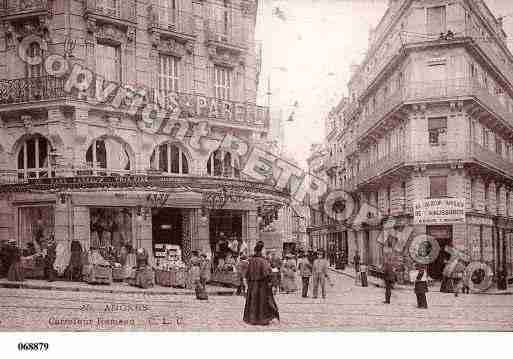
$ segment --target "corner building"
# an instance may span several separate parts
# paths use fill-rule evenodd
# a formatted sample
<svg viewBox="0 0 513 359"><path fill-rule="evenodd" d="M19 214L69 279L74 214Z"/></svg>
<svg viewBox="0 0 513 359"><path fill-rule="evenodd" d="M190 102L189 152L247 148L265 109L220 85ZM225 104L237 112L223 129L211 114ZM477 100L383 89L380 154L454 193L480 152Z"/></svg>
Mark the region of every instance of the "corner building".
<svg viewBox="0 0 513 359"><path fill-rule="evenodd" d="M338 151L334 150L327 169L332 187L345 189L353 194L359 204L367 203L395 221L395 230L399 232L412 225L416 234L426 233L436 238L441 247L450 245L468 254L472 260L486 262L494 271L505 270L512 276L513 181L513 57L506 44L506 36L500 19L495 18L483 0L436 1L391 0L384 16L369 36L369 50L363 62L352 68L348 104L336 115L340 121ZM413 221L413 201L448 197L465 199L465 222L442 225L415 225ZM378 267L382 265L384 254L396 239L391 235L382 246L377 239L383 228L370 223L342 230L348 238L350 259L359 250L363 262ZM443 253L427 270L433 278L440 279L447 254Z"/></svg>
<svg viewBox="0 0 513 359"><path fill-rule="evenodd" d="M131 244L136 248L145 247L151 254L157 244L179 244L187 258L191 250L216 251L216 241L221 234L241 238L251 247L258 238L257 211L260 206L274 206L287 200L287 196L268 185L245 178L241 171L245 153L224 147L199 152L199 143L212 141L217 144L227 133L241 138L252 145L266 139L269 125L267 108L255 105L261 60L255 51L254 32L258 2L247 0L132 0L126 1L76 0L32 1L11 0L2 2L0 13L2 32L0 41L0 241L15 239L22 248L30 242L38 243L53 236L59 242L79 241L84 249ZM47 47L28 42L27 56L58 54L64 56L71 66L77 63L95 73L92 86L79 94L65 91L65 77L50 76L43 65L24 63L17 54L19 46L30 34L45 38ZM174 97L180 109L174 122L170 120L162 131L148 131L142 114L132 112L128 105L141 88L145 102ZM104 101L99 101L98 86L103 79L104 90L108 83L127 85L137 90L131 96L121 96L120 106L114 105L118 91Z"/></svg>

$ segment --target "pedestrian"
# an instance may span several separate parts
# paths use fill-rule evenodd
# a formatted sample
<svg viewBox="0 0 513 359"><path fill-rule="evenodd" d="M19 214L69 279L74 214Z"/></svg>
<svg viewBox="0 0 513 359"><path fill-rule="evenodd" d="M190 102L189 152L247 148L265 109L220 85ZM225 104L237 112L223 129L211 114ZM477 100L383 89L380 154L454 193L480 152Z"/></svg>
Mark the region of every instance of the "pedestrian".
<svg viewBox="0 0 513 359"><path fill-rule="evenodd" d="M239 279L239 284L236 295L245 295L246 291L246 286L244 282L246 275L249 263L247 257L243 253L239 259L238 263L237 264L237 271Z"/></svg>
<svg viewBox="0 0 513 359"><path fill-rule="evenodd" d="M70 281L78 281L82 280L82 247L79 241L74 239L71 242L70 248L71 254L69 265L66 271L67 273L66 277L68 277Z"/></svg>
<svg viewBox="0 0 513 359"><path fill-rule="evenodd" d="M46 254L44 258L45 266L45 276L48 282L52 282L55 280L56 276L56 272L53 266L55 262L56 258L56 245L55 241L52 239L48 242L48 246L46 250Z"/></svg>
<svg viewBox="0 0 513 359"><path fill-rule="evenodd" d="M318 291L320 285L321 289L322 298L325 299L326 297L326 281L329 280L328 272L329 264L325 257L325 254L323 250L319 250L317 253L317 258L313 263L312 269L313 289L313 298L318 298Z"/></svg>
<svg viewBox="0 0 513 359"><path fill-rule="evenodd" d="M356 252L353 259L354 266L355 272L355 284L358 284L358 282L360 278L360 257L358 252Z"/></svg>
<svg viewBox="0 0 513 359"><path fill-rule="evenodd" d="M307 299L308 295L308 291L310 278L312 274L312 263L311 263L306 255L302 254L300 260L299 266L299 270L302 281L302 297Z"/></svg>
<svg viewBox="0 0 513 359"><path fill-rule="evenodd" d="M23 269L21 263L21 251L16 245L16 240L10 240L8 244L9 245L8 252L9 268L7 277L9 281L24 281L24 276Z"/></svg>
<svg viewBox="0 0 513 359"><path fill-rule="evenodd" d="M295 261L291 254L287 254L286 259L282 267L282 286L285 293L292 293L297 291L296 274L297 269Z"/></svg>
<svg viewBox="0 0 513 359"><path fill-rule="evenodd" d="M281 270L282 262L275 252L272 252L270 258L271 272L272 270L271 277L271 278L273 293L276 294L281 290Z"/></svg>
<svg viewBox="0 0 513 359"><path fill-rule="evenodd" d="M211 262L208 258L206 253L202 253L201 255L200 270L200 283L202 287L206 294L206 283L210 280L211 268Z"/></svg>
<svg viewBox="0 0 513 359"><path fill-rule="evenodd" d="M428 291L427 278L427 272L423 265L418 265L417 268L415 279L414 291L416 295L417 301L417 308L427 309L427 303L426 292Z"/></svg>
<svg viewBox="0 0 513 359"><path fill-rule="evenodd" d="M385 299L384 303L386 304L390 304L391 294L392 289L395 282L395 273L393 268L391 264L390 263L386 263L384 267L384 274L385 294Z"/></svg>
<svg viewBox="0 0 513 359"><path fill-rule="evenodd" d="M188 273L190 282L195 288L196 299L201 300L207 299L203 292L203 288L200 281L201 263L201 259L200 259L198 251L191 251L191 257L189 263L189 269Z"/></svg>
<svg viewBox="0 0 513 359"><path fill-rule="evenodd" d="M248 268L246 275L248 286L243 318L244 322L254 325L268 325L275 318L279 320L279 313L277 305L274 298L270 282L271 268L270 264L263 256L264 242L258 241L254 249L254 255L249 259Z"/></svg>

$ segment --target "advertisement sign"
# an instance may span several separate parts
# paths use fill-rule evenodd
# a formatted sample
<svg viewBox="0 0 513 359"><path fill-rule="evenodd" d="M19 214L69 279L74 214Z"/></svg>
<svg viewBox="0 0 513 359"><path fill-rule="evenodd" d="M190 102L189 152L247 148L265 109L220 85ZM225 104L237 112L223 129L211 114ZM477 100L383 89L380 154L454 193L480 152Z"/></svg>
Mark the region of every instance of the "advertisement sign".
<svg viewBox="0 0 513 359"><path fill-rule="evenodd" d="M462 198L441 198L437 199L423 199L414 201L414 224L429 225L434 225L457 224L465 223L465 200Z"/></svg>

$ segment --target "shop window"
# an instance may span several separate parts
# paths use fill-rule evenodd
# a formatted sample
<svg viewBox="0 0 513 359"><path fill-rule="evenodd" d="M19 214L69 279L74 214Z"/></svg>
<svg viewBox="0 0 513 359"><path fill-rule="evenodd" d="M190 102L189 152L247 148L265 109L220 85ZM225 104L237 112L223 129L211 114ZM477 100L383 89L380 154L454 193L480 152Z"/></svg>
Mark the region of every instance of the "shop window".
<svg viewBox="0 0 513 359"><path fill-rule="evenodd" d="M18 163L17 170L19 179L36 178L45 178L52 177L56 174L54 172L50 155L52 148L50 142L42 136L36 135L26 140L21 146L17 157Z"/></svg>
<svg viewBox="0 0 513 359"><path fill-rule="evenodd" d="M54 236L54 208L51 206L18 207L18 224L19 244L20 248L25 249L33 248L32 251L39 252L44 248L46 243ZM29 256L34 253L28 253Z"/></svg>
<svg viewBox="0 0 513 359"><path fill-rule="evenodd" d="M165 143L159 146L154 150L150 159L151 167L153 169L157 169L162 172L170 174L189 174L189 166L187 157L182 148L174 144Z"/></svg>
<svg viewBox="0 0 513 359"><path fill-rule="evenodd" d="M161 54L159 57L159 61L158 84L160 92L177 92L179 89L179 66L180 62L178 58L171 56Z"/></svg>
<svg viewBox="0 0 513 359"><path fill-rule="evenodd" d="M431 176L430 178L429 176L430 184L430 198L436 198L447 197L447 177L445 176Z"/></svg>
<svg viewBox="0 0 513 359"><path fill-rule="evenodd" d="M127 174L131 169L129 152L126 144L112 138L95 139L86 152L86 161L88 169L86 174L101 175L114 175Z"/></svg>
<svg viewBox="0 0 513 359"><path fill-rule="evenodd" d="M230 98L230 84L231 70L228 68L220 66L214 66L214 85L215 97L219 99L226 99L226 100Z"/></svg>
<svg viewBox="0 0 513 359"><path fill-rule="evenodd" d="M108 81L120 82L122 78L121 73L121 52L119 46L115 46L108 44L104 44L98 43L96 50L96 73Z"/></svg>
<svg viewBox="0 0 513 359"><path fill-rule="evenodd" d="M428 34L438 35L441 33L445 33L446 29L446 6L436 6L434 7L427 8L427 28Z"/></svg>
<svg viewBox="0 0 513 359"><path fill-rule="evenodd" d="M210 157L207 163L207 171L208 175L215 176L220 176L232 178L240 178L240 169L239 162L236 155L226 151L216 150Z"/></svg>
<svg viewBox="0 0 513 359"><path fill-rule="evenodd" d="M428 118L428 122L429 142L431 146L437 146L445 144L445 136L447 129L447 117L440 117L438 118Z"/></svg>
<svg viewBox="0 0 513 359"><path fill-rule="evenodd" d="M118 260L121 253L121 248L128 245L133 246L132 219L132 212L130 208L90 207L90 249L98 249L104 258L109 259Z"/></svg>

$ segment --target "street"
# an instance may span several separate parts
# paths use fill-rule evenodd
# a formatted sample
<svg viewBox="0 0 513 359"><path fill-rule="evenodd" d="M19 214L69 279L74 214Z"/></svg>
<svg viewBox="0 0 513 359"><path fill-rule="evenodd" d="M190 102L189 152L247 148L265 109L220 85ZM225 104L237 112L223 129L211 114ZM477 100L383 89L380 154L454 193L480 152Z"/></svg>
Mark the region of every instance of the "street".
<svg viewBox="0 0 513 359"><path fill-rule="evenodd" d="M428 310L417 309L413 290L394 290L391 305L383 305L384 289L373 287L355 287L353 279L337 274L332 274L333 288L328 288L328 299L301 298L300 294L279 294L276 298L280 310L281 322L263 328L246 325L242 320L244 298L236 296L211 296L208 301L198 301L191 295L171 295L117 294L19 289L0 289L0 331L99 331L117 331L148 330L155 331L208 330L213 331L268 330L381 330L394 331L411 330L418 331L441 330L511 330L513 326L513 304L509 295L460 295L457 299L454 295L432 291L428 293Z"/></svg>

